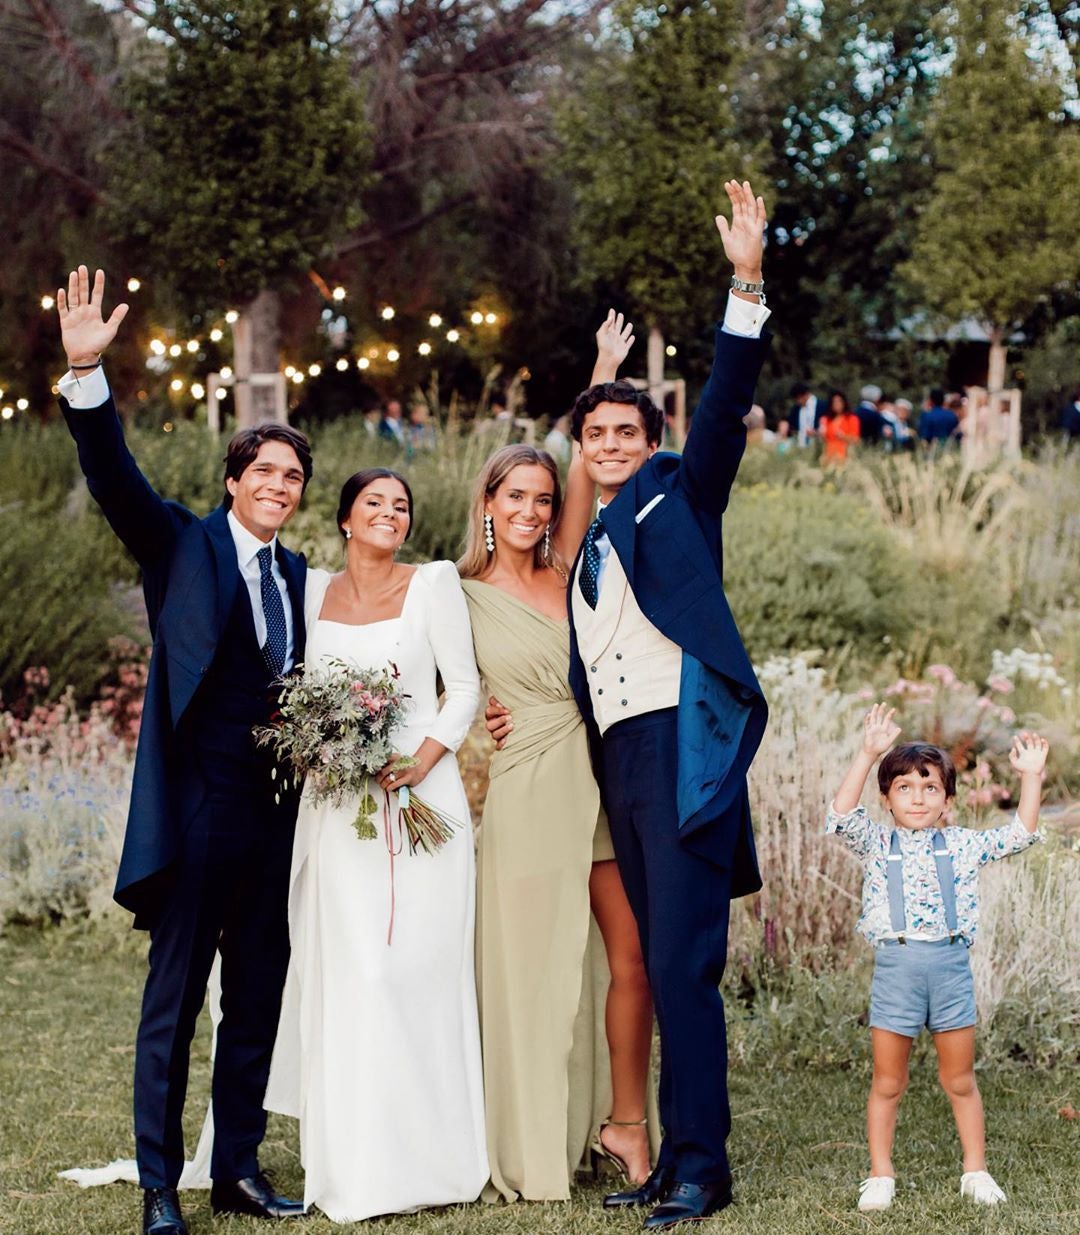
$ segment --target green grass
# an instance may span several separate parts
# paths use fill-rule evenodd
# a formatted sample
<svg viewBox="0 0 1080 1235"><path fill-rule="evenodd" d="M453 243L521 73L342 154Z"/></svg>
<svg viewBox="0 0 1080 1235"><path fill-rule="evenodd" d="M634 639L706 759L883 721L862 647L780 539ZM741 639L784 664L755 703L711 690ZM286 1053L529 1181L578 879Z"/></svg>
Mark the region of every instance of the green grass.
<svg viewBox="0 0 1080 1235"><path fill-rule="evenodd" d="M752 1235L816 1235L820 1232L879 1230L959 1235L974 1231L1052 1235L1080 1227L1080 1123L1059 1118L1059 1107L1080 1104L1080 1079L1075 1068L1037 1069L1018 1064L997 1064L979 1073L988 1115L991 1169L1011 1198L1000 1211L975 1211L957 1196L959 1164L954 1128L927 1052L922 1049L900 1117L896 1161L900 1179L897 1203L888 1214L864 1218L854 1210L856 1187L866 1170L862 1123L868 1072L865 1053L846 1068L789 1070L780 1058L768 1067L739 1067L731 1073L734 1129L730 1144L736 1176L736 1204L704 1229ZM101 927L95 930L15 931L0 939L0 1232L24 1235L93 1232L97 1235L129 1235L139 1229L140 1195L131 1184L83 1191L55 1176L66 1165L96 1165L132 1148L129 1112L134 1033L143 971L143 937ZM639 1216L604 1214L598 1207L602 1187L589 1182L568 1203L495 1207L477 1205L368 1223L380 1231L481 1235L487 1233L618 1235L639 1229ZM288 1195L301 1195L302 1181L295 1123L273 1116L262 1156ZM241 1235L269 1229L253 1219L212 1220L207 1192L184 1194L191 1234ZM194 1139L208 1093L206 1025L195 1042L187 1128ZM314 1217L298 1228L310 1235L342 1230Z"/></svg>

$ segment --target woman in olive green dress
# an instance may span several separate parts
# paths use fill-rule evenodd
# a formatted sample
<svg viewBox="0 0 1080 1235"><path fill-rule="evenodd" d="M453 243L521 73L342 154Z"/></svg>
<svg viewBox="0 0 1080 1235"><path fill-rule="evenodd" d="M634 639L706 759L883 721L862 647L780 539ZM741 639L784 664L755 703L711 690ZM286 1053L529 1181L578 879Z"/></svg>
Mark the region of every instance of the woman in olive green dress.
<svg viewBox="0 0 1080 1235"><path fill-rule="evenodd" d="M458 565L470 612L477 663L490 691L513 714L514 730L494 755L479 836L477 954L489 1161L493 1177L488 1199L566 1200L572 1176L589 1149L612 1160L634 1181L642 1181L650 1170L650 1138L646 1120L652 1005L634 920L622 887L590 762L584 725L568 684L567 568L592 517L593 492L579 465L573 466L562 511L558 474L550 455L527 446L507 446L491 456L477 481L466 553ZM633 339L628 326L611 314L597 335L599 353L593 381L610 381Z"/></svg>

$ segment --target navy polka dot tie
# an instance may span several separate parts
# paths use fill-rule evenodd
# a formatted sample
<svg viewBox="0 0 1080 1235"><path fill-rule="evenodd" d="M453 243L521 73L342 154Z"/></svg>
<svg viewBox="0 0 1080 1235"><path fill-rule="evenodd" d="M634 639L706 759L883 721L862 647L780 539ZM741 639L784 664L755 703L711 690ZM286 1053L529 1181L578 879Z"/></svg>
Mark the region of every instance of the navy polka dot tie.
<svg viewBox="0 0 1080 1235"><path fill-rule="evenodd" d="M279 588L271 570L272 550L267 546L257 552L260 569L260 584L262 605L267 631L267 640L261 651L267 666L275 676L281 674L285 663L287 644L287 632L284 608Z"/></svg>
<svg viewBox="0 0 1080 1235"><path fill-rule="evenodd" d="M598 582L600 562L600 554L597 545L598 539L606 533L604 527L598 516L589 527L585 537L580 576L580 585L583 596L591 608L595 609L598 602Z"/></svg>

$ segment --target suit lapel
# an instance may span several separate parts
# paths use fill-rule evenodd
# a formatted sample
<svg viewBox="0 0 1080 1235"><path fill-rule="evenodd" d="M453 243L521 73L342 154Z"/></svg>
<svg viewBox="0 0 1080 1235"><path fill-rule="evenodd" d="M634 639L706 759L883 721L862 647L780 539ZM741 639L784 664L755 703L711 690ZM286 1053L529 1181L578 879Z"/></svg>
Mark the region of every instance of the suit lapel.
<svg viewBox="0 0 1080 1235"><path fill-rule="evenodd" d="M215 645L219 641L235 599L236 590L240 582L240 574L235 543L230 530L225 509L219 506L204 519L203 524L209 538L213 552L217 585L217 594L215 610Z"/></svg>

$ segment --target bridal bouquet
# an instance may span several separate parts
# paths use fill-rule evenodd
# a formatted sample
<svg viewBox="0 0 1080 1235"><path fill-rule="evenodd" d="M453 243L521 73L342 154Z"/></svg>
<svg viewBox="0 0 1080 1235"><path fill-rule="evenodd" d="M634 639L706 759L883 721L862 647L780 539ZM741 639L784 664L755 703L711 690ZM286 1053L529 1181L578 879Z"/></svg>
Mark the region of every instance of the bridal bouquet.
<svg viewBox="0 0 1080 1235"><path fill-rule="evenodd" d="M371 791L371 777L388 763L394 755L392 735L402 718L407 695L400 689L395 665L382 670L362 670L334 658L280 680L280 702L272 724L254 729L257 744L271 747L278 760L289 766L296 786L305 780L315 803L328 801L336 807L355 797L359 804L353 825L360 839L375 839L378 835L373 821L378 808ZM408 837L410 851L436 852L451 836L455 822L406 789L398 793L399 814ZM383 813L387 831L390 825L390 794L384 793ZM394 769L412 766L416 760L399 756ZM286 775L283 788L290 787Z"/></svg>

